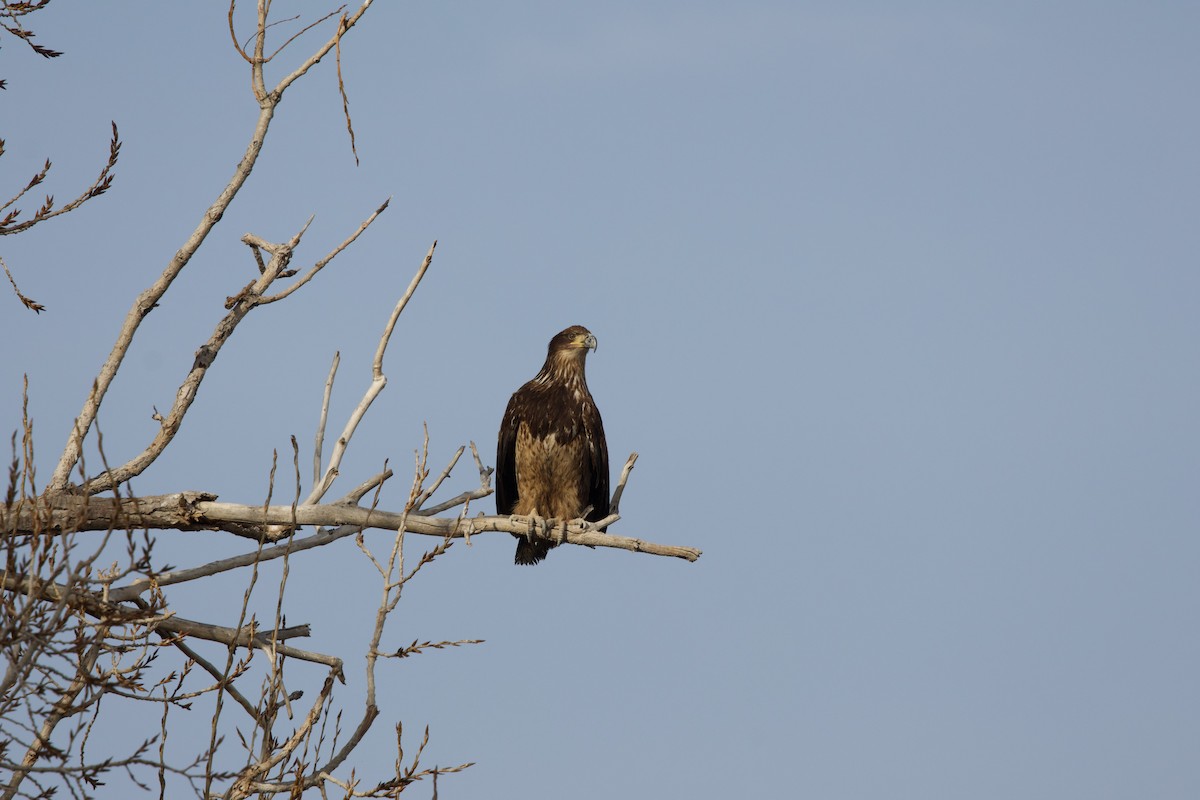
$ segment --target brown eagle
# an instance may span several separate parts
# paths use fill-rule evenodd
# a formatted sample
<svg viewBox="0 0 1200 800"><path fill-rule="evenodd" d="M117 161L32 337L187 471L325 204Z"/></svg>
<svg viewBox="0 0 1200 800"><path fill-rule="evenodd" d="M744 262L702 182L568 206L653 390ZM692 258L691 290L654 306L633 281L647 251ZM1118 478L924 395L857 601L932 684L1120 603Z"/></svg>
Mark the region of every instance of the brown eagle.
<svg viewBox="0 0 1200 800"><path fill-rule="evenodd" d="M595 522L609 514L609 472L606 440L600 415L588 389L584 370L587 351L597 349L597 340L585 327L574 325L555 335L550 341L546 360L539 373L512 395L502 421L498 439L496 466L496 511L502 515L521 514L563 521L582 518ZM518 539L515 564L535 564L545 558L554 544L545 540L533 541L514 534Z"/></svg>

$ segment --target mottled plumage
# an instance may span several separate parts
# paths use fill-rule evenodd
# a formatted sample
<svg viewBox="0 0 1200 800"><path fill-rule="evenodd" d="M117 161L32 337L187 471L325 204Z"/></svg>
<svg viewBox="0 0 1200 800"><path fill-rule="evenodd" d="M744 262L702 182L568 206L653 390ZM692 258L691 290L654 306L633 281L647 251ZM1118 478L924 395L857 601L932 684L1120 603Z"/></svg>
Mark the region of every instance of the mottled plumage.
<svg viewBox="0 0 1200 800"><path fill-rule="evenodd" d="M601 418L586 384L584 367L588 349L596 350L596 338L583 326L572 326L555 335L549 344L547 358L540 372L511 396L499 431L496 464L496 500L498 513L535 516L562 521L582 518L597 522L609 514L609 476L607 447ZM535 564L545 558L553 543L518 537L515 564Z"/></svg>

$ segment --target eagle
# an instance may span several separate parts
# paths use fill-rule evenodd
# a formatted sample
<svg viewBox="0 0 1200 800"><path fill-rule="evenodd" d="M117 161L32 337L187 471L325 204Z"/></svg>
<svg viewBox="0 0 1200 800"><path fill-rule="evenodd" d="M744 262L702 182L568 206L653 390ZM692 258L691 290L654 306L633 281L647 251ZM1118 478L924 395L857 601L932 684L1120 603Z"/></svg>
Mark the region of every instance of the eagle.
<svg viewBox="0 0 1200 800"><path fill-rule="evenodd" d="M498 435L496 466L496 503L498 515L519 514L563 521L582 518L595 523L609 514L609 471L607 446L601 418L585 380L585 360L588 350L597 350L597 340L587 328L575 324L556 334L549 342L547 357L539 373L511 396ZM544 540L532 541L514 533L518 540L514 563L533 565L544 559L554 544Z"/></svg>

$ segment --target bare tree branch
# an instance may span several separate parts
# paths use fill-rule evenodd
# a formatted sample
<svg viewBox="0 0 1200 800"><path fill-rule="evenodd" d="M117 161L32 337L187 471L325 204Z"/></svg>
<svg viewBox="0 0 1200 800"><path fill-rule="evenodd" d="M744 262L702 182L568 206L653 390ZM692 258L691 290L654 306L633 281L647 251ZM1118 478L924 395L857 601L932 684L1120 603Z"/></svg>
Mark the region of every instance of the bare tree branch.
<svg viewBox="0 0 1200 800"><path fill-rule="evenodd" d="M175 616L160 616L141 609L127 608L114 601L112 592L107 602L90 592L77 590L68 585L47 583L18 574L8 573L0 577L0 587L7 591L30 592L37 596L53 602L63 602L67 607L81 610L110 626L125 625L142 625L164 634L187 636L221 643L231 647L258 648L270 646L273 640L279 641L297 637L307 637L311 633L308 625L294 626L283 630L257 631L255 624L238 629L204 623ZM343 664L339 658L296 648L279 646L279 652L290 657L338 668ZM123 592L120 599L134 599Z"/></svg>
<svg viewBox="0 0 1200 800"><path fill-rule="evenodd" d="M0 264L20 302L27 308L39 314L41 311L45 310L45 306L33 300L22 293L16 283L7 265L2 257L0 257Z"/></svg>
<svg viewBox="0 0 1200 800"><path fill-rule="evenodd" d="M390 198L382 204L361 224L357 230L327 255L318 261L305 275L282 292L260 299L258 305L264 305L284 299L307 283L320 271L340 253L360 236L390 204Z"/></svg>
<svg viewBox="0 0 1200 800"><path fill-rule="evenodd" d="M113 172L118 160L121 146L116 123L112 122L112 135L108 160L93 184L77 197L55 210L53 196L47 196L45 201L29 219L18 222L20 210L16 208L0 220L0 235L9 235L21 233L40 223L75 210L92 198L100 196L110 188L114 177ZM28 191L41 183L46 177L51 167L51 163L48 159L41 171L35 175L19 193L0 207L0 211L16 203Z"/></svg>
<svg viewBox="0 0 1200 800"><path fill-rule="evenodd" d="M283 245L276 246L265 271L258 279L244 289L207 341L198 349L191 369L178 389L173 407L162 420L155 438L147 448L124 465L101 475L85 483L84 491L93 493L119 485L140 474L156 460L174 438L194 400L200 385L223 346L233 334L239 324L257 304L257 300L286 267L308 224Z"/></svg>
<svg viewBox="0 0 1200 800"><path fill-rule="evenodd" d="M360 164L356 148L354 131L349 110L347 94L342 76L340 35L338 35L335 51L335 57L338 86L343 106L343 113L345 118L353 156L357 167ZM344 14L340 25L346 24Z"/></svg>
<svg viewBox="0 0 1200 800"><path fill-rule="evenodd" d="M618 513L620 501L630 474L638 458L638 453L632 452L628 458L621 472L617 485L612 495L611 501L609 507L612 514Z"/></svg>
<svg viewBox="0 0 1200 800"><path fill-rule="evenodd" d="M124 464L109 466L96 416L144 318L159 302L216 226L254 169L285 91L332 51L352 150L358 159L341 68L342 40L373 3L363 0L352 14L341 8L308 24L293 16L267 56L272 0L259 0L241 15L230 0L227 22L235 50L247 64L259 112L244 152L230 179L155 281L136 298L82 408L46 487L38 492L28 404L22 408L23 436L14 436L8 488L0 513L0 646L8 665L0 678L0 774L7 775L0 797L50 797L65 788L75 797L91 796L115 768L139 787L168 796L168 781L187 781L202 798L316 794L393 799L414 782L430 777L436 799L438 777L472 765L425 768L420 763L430 738L427 725L411 758L405 758L402 725L397 724L394 772L369 784L348 761L381 713L377 689L379 659L405 659L427 651L480 643L481 639L429 640L384 648L384 633L409 581L450 551L456 539L494 532L565 544L620 549L695 561L701 551L602 532L621 520L617 509L638 454L631 454L618 480L607 517L597 522L517 516L468 516L472 502L492 494L491 473L470 441L479 484L437 502L466 449L459 446L438 473L431 470L429 428L415 454L411 491L400 508L380 508L383 484L394 476L388 462L332 503L323 500L339 476L352 436L388 380L382 366L395 326L432 262L435 240L393 310L378 340L367 386L323 463L324 440L340 354L335 356L324 387L312 458L312 484L304 494L297 437L293 436L290 502L274 501L278 454L272 459L268 493L260 505L219 502L215 494L193 491L136 498L128 483L152 466L171 444L196 398L208 369L251 309L289 298L355 242L389 205L386 201L302 274L291 266L312 217L286 242L276 243L249 232L241 237L253 260L244 285L234 285L212 333L199 347L169 409L153 415L160 425L151 442ZM360 706L348 704L334 680L345 681L341 656L298 648L294 640L311 635L308 625L288 625L286 594L293 558L350 537L379 574L380 594L363 658L366 679ZM240 607L212 623L168 601L167 587L214 578L238 569L246 569ZM254 543L233 556L174 567L157 558L154 541L162 532L206 530L235 534ZM0 236L64 213L108 189L120 146L115 125L108 164L85 195L58 209L50 196L31 218L22 220L15 206L48 177L49 161L0 211ZM157 704L152 732L139 744L134 738L113 756L97 758L104 715L131 702ZM171 763L166 738L181 712L199 703L209 736L189 763ZM336 18L330 37L270 88L266 66L307 32ZM295 661L326 666L323 684L302 710L302 691L288 691L296 669L310 685L313 669ZM0 0L0 28L24 15L50 0ZM102 469L92 476L85 467L84 444L92 430ZM413 557L409 534L437 537L430 548ZM20 293L6 264L0 263L22 302L36 311L41 307ZM239 43L237 23L253 19L253 32ZM281 559L275 573L263 568L267 562Z"/></svg>
<svg viewBox="0 0 1200 800"><path fill-rule="evenodd" d="M27 44L37 54L45 58L55 58L61 56L63 52L54 50L38 44L33 41L35 37L34 33L22 25L20 18L31 14L44 8L49 4L50 0L5 0L0 7L0 17L6 17L10 20L9 24L0 23L0 28ZM4 82L0 80L0 89L4 89Z"/></svg>
<svg viewBox="0 0 1200 800"><path fill-rule="evenodd" d="M436 240L429 250L405 292L395 307L381 337L373 363L372 379L363 397L346 422L341 435L337 440L320 484L316 484L302 505L310 505L318 502L328 490L337 476L343 457L357 427L375 399L386 386L387 379L382 370L382 360L397 320L430 265L436 245Z"/></svg>
<svg viewBox="0 0 1200 800"><path fill-rule="evenodd" d="M391 335L397 321L422 279L431 263L437 244L435 239L429 250L405 292L394 309L379 343L373 363L373 374L376 379L383 378L382 367L383 358Z"/></svg>
<svg viewBox="0 0 1200 800"><path fill-rule="evenodd" d="M340 351L335 353L325 385L323 396L319 421L316 431L315 438L313 462L313 486L316 486L321 479L322 450L333 384L340 364Z"/></svg>
<svg viewBox="0 0 1200 800"><path fill-rule="evenodd" d="M490 532L505 532L569 544L620 549L696 561L702 552L692 547L670 546L598 531L621 520L615 513L598 522L572 520L550 525L546 519L523 516L480 516L461 519L370 509L342 503L299 505L293 514L291 506L259 506L199 500L180 494L127 499L117 503L106 498L94 498L83 518L72 497L57 498L47 530L105 530L116 520L138 521L139 526L188 530L226 530L227 526L278 526L285 530L292 525L333 527L344 526L353 530L319 533L297 539L290 544L292 551L325 545L365 528L396 530L403 522L406 532L443 538L459 538ZM11 517L0 517L0 524L23 530L28 523L28 510ZM263 558L281 557L283 552L264 547Z"/></svg>
<svg viewBox="0 0 1200 800"><path fill-rule="evenodd" d="M138 296L127 315L112 349L97 375L93 388L76 420L48 486L50 491L61 491L67 487L71 471L79 460L84 439L92 427L101 404L142 322L163 296L219 221L250 175L260 154L277 107L287 89L325 56L362 17L371 5L373 0L363 0L357 11L339 21L338 31L295 70L280 81L272 91L266 92L263 74L263 55L269 3L260 3L254 59L250 59L253 89L260 105L260 112L246 149L230 180L204 215L192 234L170 261L158 279ZM231 30L235 2L231 2L229 14Z"/></svg>

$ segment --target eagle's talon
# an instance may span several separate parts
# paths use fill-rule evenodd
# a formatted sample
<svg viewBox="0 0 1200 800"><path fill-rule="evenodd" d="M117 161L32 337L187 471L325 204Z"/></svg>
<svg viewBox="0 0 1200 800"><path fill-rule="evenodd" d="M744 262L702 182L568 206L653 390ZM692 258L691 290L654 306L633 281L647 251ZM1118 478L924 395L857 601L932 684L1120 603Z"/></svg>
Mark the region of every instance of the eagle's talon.
<svg viewBox="0 0 1200 800"><path fill-rule="evenodd" d="M537 535L544 524L542 518L537 515L536 511L528 517L526 538L532 543L538 539Z"/></svg>

